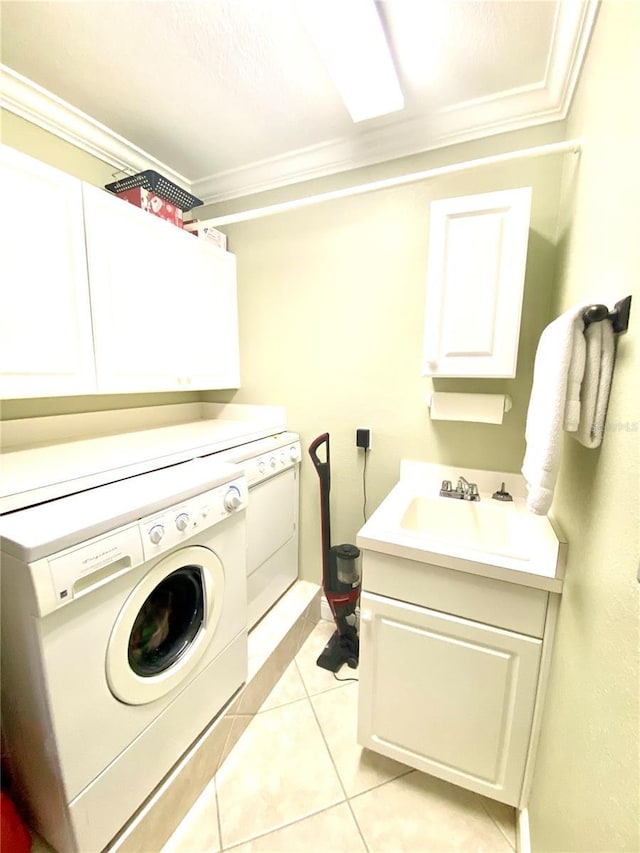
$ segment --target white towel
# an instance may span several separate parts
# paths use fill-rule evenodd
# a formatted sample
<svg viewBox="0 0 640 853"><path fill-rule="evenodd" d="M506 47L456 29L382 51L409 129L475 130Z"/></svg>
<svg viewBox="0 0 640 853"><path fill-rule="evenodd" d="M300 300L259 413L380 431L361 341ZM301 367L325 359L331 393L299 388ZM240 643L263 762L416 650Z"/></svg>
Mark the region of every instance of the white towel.
<svg viewBox="0 0 640 853"><path fill-rule="evenodd" d="M568 371L564 413L563 427L565 431L574 432L579 428L581 409L581 386L585 369L586 351L586 345L581 341L582 335L574 337L574 344L572 348L570 363Z"/></svg>
<svg viewBox="0 0 640 853"><path fill-rule="evenodd" d="M584 335L586 342L586 360L580 395L580 417L578 429L573 435L584 447L593 448L601 445L611 384L615 353L615 341L611 322L606 319L599 322L589 324L585 330Z"/></svg>
<svg viewBox="0 0 640 853"><path fill-rule="evenodd" d="M575 306L553 321L542 333L535 357L533 384L527 419L525 434L527 447L522 467L522 472L528 487L527 507L537 514L546 514L551 506L560 460L560 445L565 416L569 375L573 364L575 372L581 363L584 368L586 347L582 315L586 306ZM574 382L568 422L578 424L576 391Z"/></svg>

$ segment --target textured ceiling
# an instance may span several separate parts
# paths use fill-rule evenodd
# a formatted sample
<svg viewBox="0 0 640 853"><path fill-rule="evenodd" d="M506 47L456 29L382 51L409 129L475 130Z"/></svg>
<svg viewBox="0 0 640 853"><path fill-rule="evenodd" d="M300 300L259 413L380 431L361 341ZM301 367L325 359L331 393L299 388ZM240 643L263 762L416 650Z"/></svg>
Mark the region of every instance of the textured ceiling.
<svg viewBox="0 0 640 853"><path fill-rule="evenodd" d="M595 14L593 2L542 0L387 0L378 4L405 97L405 108L397 113L353 125L296 14L295 0L152 0L24 2L2 1L2 62L186 178L198 194L211 199L227 197L505 130L562 118L567 105L567 89L554 83L553 74L564 73L567 82L576 72L576 46L584 45Z"/></svg>

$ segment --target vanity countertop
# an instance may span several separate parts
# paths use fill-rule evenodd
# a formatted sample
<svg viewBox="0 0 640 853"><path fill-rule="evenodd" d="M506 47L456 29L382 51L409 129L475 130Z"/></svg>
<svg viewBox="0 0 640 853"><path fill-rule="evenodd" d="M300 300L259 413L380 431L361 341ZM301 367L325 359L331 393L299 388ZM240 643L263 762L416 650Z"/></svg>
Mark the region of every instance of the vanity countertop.
<svg viewBox="0 0 640 853"><path fill-rule="evenodd" d="M357 534L356 542L359 548L557 593L562 591L566 546L547 517L531 513L526 506L526 488L523 477L513 473L484 471L477 469L457 469L429 463L402 461L400 480ZM480 501L471 501L439 496L442 480L450 480L455 484L459 475L478 486ZM501 488L503 482L513 501L497 501L491 495Z"/></svg>

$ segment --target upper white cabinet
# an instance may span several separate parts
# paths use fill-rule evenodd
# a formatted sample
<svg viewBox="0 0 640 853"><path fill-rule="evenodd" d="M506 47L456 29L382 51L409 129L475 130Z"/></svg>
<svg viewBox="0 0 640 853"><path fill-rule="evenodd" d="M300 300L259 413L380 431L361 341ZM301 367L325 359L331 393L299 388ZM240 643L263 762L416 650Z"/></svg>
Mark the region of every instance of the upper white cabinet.
<svg viewBox="0 0 640 853"><path fill-rule="evenodd" d="M5 146L0 146L0 176L3 198L0 215L0 397L9 398L83 394L95 391L95 382L86 259L84 241L81 184L79 180Z"/></svg>
<svg viewBox="0 0 640 853"><path fill-rule="evenodd" d="M5 146L0 146L0 165L4 200L0 233L2 308L0 315L0 396L7 398L87 394L230 388L239 386L239 361L235 257L105 192ZM35 230L33 210L42 210L41 226Z"/></svg>
<svg viewBox="0 0 640 853"><path fill-rule="evenodd" d="M431 204L424 347L422 372L424 376L446 377L514 378L516 369L532 190L525 188L436 201Z"/></svg>
<svg viewBox="0 0 640 853"><path fill-rule="evenodd" d="M150 390L183 390L239 386L239 372L235 266L234 256L136 208L92 186L84 184L85 220L94 332L98 391L104 393Z"/></svg>

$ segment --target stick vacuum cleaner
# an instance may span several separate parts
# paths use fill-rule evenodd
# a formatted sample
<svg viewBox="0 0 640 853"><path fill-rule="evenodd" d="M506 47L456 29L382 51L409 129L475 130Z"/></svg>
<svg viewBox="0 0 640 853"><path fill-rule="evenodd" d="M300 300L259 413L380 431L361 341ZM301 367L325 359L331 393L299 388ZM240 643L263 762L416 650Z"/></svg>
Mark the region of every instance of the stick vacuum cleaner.
<svg viewBox="0 0 640 853"><path fill-rule="evenodd" d="M325 433L316 438L309 447L309 453L320 479L322 557L323 576L322 581L323 590L333 615L336 630L317 660L317 665L335 673L346 663L352 668L358 667L359 643L356 625L356 608L360 593L360 551L355 545L345 544L331 547L330 518L330 459L329 434ZM326 449L326 458L323 463L318 456L318 449L324 445Z"/></svg>

